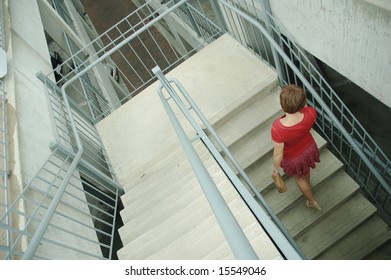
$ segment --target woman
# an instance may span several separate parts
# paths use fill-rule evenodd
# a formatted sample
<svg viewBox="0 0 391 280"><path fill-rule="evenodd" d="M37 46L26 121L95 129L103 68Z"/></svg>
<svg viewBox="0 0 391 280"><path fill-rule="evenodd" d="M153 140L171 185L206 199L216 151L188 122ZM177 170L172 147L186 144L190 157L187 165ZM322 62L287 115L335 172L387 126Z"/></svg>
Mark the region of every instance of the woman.
<svg viewBox="0 0 391 280"><path fill-rule="evenodd" d="M272 173L277 175L280 166L288 176L294 176L298 187L305 197L307 207L314 208L320 211L321 207L315 199L311 190L310 179L310 167L315 169L315 162L320 162L320 153L318 148L310 131L315 120L317 112L306 104L306 96L303 89L295 85L288 85L283 87L280 93L280 104L285 114L273 122L271 130L271 135L274 145L273 159L274 161Z"/></svg>

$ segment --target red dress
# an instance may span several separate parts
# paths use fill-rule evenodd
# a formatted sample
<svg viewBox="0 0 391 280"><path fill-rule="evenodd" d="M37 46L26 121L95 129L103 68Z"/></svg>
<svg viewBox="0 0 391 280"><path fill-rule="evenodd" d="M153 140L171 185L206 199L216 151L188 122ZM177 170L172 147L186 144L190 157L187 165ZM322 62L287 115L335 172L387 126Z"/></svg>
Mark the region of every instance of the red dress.
<svg viewBox="0 0 391 280"><path fill-rule="evenodd" d="M281 163L281 167L288 176L296 175L296 176L300 177L309 173L309 167L315 168L315 163L320 161L320 153L318 148L310 131L316 118L316 111L311 107L307 106L299 111L304 114L302 121L292 126L284 126L280 120L286 116L284 115L273 122L271 130L271 137L274 142L279 143L284 143L283 157Z"/></svg>

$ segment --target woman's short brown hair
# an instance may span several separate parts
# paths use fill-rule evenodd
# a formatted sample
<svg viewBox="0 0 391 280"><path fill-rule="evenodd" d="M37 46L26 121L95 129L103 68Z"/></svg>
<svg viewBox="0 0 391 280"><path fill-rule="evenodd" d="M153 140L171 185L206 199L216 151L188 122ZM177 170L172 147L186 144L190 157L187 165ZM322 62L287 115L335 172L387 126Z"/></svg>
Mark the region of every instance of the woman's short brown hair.
<svg viewBox="0 0 391 280"><path fill-rule="evenodd" d="M280 94L280 104L282 108L283 111L287 113L295 113L301 110L306 104L306 96L304 91L303 88L293 84L289 84L282 88Z"/></svg>

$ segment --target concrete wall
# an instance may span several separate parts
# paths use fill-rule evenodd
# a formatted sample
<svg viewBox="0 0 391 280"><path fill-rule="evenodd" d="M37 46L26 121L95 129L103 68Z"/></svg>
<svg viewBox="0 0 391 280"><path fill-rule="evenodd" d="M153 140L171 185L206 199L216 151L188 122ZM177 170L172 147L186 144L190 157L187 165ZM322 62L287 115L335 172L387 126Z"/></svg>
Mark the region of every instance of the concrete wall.
<svg viewBox="0 0 391 280"><path fill-rule="evenodd" d="M284 29L297 43L313 55L365 90L386 105L391 108L391 95L389 91L391 87L390 75L391 71L391 1L381 0L330 0L318 1L296 0L269 0L272 12L277 19L281 22Z"/></svg>
<svg viewBox="0 0 391 280"><path fill-rule="evenodd" d="M6 84L10 109L16 113L14 134L12 143L15 147L15 162L20 162L23 175L23 182L18 183L28 182L47 159L51 153L49 147L50 142L54 140L54 134L51 122L43 84L36 76L37 72L41 71L48 74L52 69L50 63L50 59L42 24L38 8L36 1L22 0L20 1L10 1L9 6L10 28L10 33L7 41L8 71Z"/></svg>

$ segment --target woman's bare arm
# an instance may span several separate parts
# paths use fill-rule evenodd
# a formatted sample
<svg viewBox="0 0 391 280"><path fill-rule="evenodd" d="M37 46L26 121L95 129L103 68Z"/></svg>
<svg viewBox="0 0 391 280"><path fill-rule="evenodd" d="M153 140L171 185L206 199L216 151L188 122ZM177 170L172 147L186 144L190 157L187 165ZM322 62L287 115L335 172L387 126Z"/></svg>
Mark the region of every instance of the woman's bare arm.
<svg viewBox="0 0 391 280"><path fill-rule="evenodd" d="M273 173L278 173L278 170L280 166L283 156L284 143L280 143L272 142L274 143L273 160Z"/></svg>

